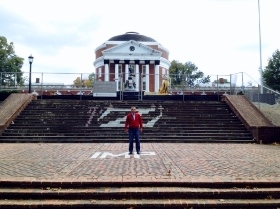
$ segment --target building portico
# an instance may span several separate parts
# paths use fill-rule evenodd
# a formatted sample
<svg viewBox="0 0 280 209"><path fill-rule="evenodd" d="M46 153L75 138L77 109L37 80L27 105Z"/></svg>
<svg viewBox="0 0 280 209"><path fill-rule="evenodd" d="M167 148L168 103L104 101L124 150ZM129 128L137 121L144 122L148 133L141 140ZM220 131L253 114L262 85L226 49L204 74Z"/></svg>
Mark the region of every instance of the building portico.
<svg viewBox="0 0 280 209"><path fill-rule="evenodd" d="M96 49L96 60L93 62L96 69L96 78L100 81L116 81L116 91L125 90L152 92L158 92L163 77L168 75L168 70L170 66L170 62L168 60L169 51L152 39L134 32L130 32L123 35L117 36L110 39ZM127 37L131 40L126 41ZM131 85L131 88L126 87Z"/></svg>

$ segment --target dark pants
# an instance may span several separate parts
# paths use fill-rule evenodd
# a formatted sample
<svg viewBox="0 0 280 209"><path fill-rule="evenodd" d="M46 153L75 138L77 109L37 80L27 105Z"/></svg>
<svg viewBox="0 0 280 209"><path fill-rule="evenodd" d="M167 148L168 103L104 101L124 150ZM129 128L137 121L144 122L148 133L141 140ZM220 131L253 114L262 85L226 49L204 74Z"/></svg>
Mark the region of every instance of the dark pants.
<svg viewBox="0 0 280 209"><path fill-rule="evenodd" d="M139 153L140 151L140 143L139 132L139 128L129 128L129 152L132 152L133 150L133 140L135 137L136 147L136 152Z"/></svg>

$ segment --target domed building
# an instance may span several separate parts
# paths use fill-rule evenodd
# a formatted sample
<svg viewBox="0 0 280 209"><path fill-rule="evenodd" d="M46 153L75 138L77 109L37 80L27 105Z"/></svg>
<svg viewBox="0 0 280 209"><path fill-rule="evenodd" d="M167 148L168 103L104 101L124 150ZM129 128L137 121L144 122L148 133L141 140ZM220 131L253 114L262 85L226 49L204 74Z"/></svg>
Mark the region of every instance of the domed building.
<svg viewBox="0 0 280 209"><path fill-rule="evenodd" d="M97 47L95 51L96 59L94 62L96 77L99 81L112 81L116 82L116 92L122 89L127 90L151 92L158 92L163 79L169 74L168 70L170 66L170 63L168 59L169 55L169 51L152 38L140 34L136 32L127 32L127 33L113 37L101 45Z"/></svg>

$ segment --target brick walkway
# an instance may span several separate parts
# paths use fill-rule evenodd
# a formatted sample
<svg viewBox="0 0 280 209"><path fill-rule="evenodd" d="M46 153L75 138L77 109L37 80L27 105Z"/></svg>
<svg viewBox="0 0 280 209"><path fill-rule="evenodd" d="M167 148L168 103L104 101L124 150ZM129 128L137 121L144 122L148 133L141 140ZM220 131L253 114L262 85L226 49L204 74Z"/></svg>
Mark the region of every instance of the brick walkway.
<svg viewBox="0 0 280 209"><path fill-rule="evenodd" d="M92 181L101 182L105 181L118 182L133 182L137 181L146 182L155 181L159 182L163 181L182 182L263 182L280 182L280 145L274 145L245 144L183 143L141 143L141 155L127 155L128 144L124 143L49 143L25 143L21 144L17 143L2 143L0 146L0 181L62 181L85 182Z"/></svg>

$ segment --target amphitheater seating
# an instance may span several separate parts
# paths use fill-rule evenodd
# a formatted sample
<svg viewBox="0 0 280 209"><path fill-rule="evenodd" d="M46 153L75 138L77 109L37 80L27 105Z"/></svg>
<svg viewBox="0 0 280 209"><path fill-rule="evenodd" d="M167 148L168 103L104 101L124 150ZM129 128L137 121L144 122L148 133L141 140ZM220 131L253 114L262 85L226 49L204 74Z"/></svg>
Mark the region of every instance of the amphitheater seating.
<svg viewBox="0 0 280 209"><path fill-rule="evenodd" d="M5 142L127 142L127 135L124 131L124 120L131 106L136 106L142 115L145 126L141 138L141 142L227 142L250 143L255 141L250 133L225 102L211 101L132 101L108 101L51 99L53 100L33 100L16 118L0 137L0 141ZM245 208L260 208L277 209L280 203L279 182L263 181L259 182L255 181L248 182L237 179L233 182L223 181L212 182L208 180L200 182L185 182L181 179L168 178L161 181L148 180L140 176L138 181L129 181L129 179L122 181L114 181L113 178L96 181L92 179L82 179L76 182L72 178L47 180L26 179L14 180L2 178L0 187L1 193L0 208L147 208Z"/></svg>
<svg viewBox="0 0 280 209"><path fill-rule="evenodd" d="M131 106L136 106L142 115L144 126L144 130L141 136L141 142L247 142L255 142L251 134L231 110L227 104L223 102L213 101L188 101L184 102L180 101L143 101L105 101L83 100L54 100L33 100L21 113L5 131L0 138L1 142L127 142L127 135L124 131L124 122L126 114L129 112Z"/></svg>

